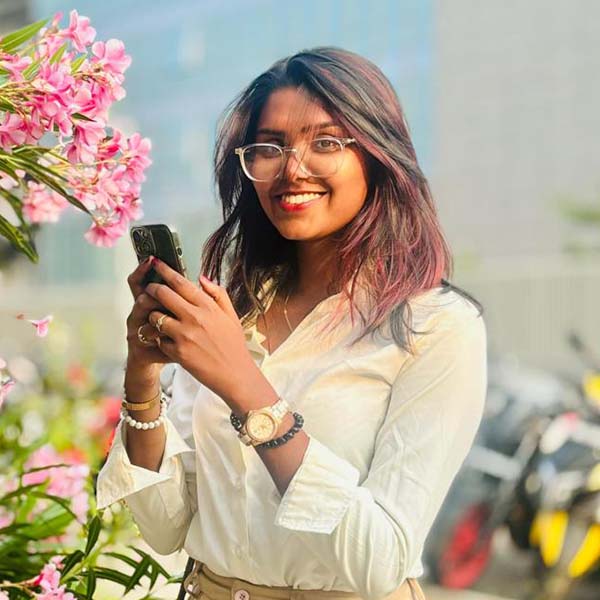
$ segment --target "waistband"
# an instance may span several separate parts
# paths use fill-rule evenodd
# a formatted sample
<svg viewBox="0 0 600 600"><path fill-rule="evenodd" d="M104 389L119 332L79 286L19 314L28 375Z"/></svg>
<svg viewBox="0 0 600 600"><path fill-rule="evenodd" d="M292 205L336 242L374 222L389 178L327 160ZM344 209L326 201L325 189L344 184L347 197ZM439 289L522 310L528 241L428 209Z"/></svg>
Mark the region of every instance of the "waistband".
<svg viewBox="0 0 600 600"><path fill-rule="evenodd" d="M183 587L186 593L186 600L200 599L204 595L211 600L348 600L362 600L359 596L353 592L333 590L311 589L301 589L284 586L267 586L252 583L242 579L223 576L213 572L203 563L195 560L192 569L184 580ZM426 600L420 585L416 579L406 579L400 587L383 600Z"/></svg>

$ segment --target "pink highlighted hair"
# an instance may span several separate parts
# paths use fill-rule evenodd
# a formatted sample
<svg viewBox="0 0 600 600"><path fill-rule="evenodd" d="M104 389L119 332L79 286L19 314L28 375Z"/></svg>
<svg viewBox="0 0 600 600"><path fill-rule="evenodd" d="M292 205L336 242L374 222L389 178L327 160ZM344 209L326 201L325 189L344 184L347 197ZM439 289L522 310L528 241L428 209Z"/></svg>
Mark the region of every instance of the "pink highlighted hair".
<svg viewBox="0 0 600 600"><path fill-rule="evenodd" d="M411 316L409 299L438 286L442 292L453 289L483 310L479 302L463 290L447 282L452 273L452 256L442 231L427 180L420 168L399 99L389 81L377 66L361 56L339 48L319 47L279 60L256 79L233 100L220 124L214 156L216 187L222 203L224 222L207 240L202 253L202 272L220 281L224 261L227 268L227 290L244 325L266 308L258 293L269 278L276 284L269 291L286 291L294 285L296 272L294 242L283 238L263 212L251 181L244 176L234 151L236 147L253 142L258 119L269 95L278 88L291 87L304 91L310 99L317 102L354 138L367 164L368 192L364 205L354 219L334 235L339 249L339 269L330 289L343 292L329 325L334 326L341 314L344 300L349 300L352 324L358 309L363 326L357 341L390 320L392 336L403 349L411 352ZM365 284L371 308L365 316L355 301L357 280Z"/></svg>

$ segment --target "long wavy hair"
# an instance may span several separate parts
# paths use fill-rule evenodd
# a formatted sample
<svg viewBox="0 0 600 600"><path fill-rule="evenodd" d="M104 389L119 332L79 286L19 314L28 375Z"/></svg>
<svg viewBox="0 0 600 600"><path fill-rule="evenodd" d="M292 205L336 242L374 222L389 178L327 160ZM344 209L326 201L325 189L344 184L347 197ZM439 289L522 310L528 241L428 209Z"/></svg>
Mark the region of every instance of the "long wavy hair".
<svg viewBox="0 0 600 600"><path fill-rule="evenodd" d="M442 293L453 289L473 303L483 313L482 305L468 293L449 282L453 269L451 252L442 232L428 183L419 165L400 102L390 82L376 65L357 54L336 47L316 47L279 60L250 83L225 110L219 122L214 157L216 191L222 203L223 223L206 241L202 250L202 272L220 283L223 267L226 271L226 288L243 326L265 310L266 304L260 294L268 280L273 279L267 294L293 289L298 274L294 241L284 238L263 212L252 182L243 174L234 148L255 141L257 123L267 99L276 89L295 88L322 107L357 141L356 145L365 161L368 187L365 203L353 220L334 234L338 270L329 288L343 292L329 325L334 326L345 301L349 299L352 324L356 309L361 317L363 327L356 341L379 328L389 317L392 336L400 347L412 353L412 317L408 300L432 288L442 286ZM364 284L372 308L365 315L354 300L358 278Z"/></svg>

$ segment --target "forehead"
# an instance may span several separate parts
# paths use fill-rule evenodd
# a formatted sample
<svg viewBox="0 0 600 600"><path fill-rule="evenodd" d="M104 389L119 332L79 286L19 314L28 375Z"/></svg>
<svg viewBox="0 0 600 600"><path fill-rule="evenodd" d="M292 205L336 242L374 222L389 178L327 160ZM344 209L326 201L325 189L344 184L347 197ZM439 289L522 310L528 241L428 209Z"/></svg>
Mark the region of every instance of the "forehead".
<svg viewBox="0 0 600 600"><path fill-rule="evenodd" d="M293 88L285 88L274 91L269 96L261 112L256 129L271 129L290 133L295 132L304 127L315 126L321 123L334 121L330 113L326 111L323 107L304 92Z"/></svg>

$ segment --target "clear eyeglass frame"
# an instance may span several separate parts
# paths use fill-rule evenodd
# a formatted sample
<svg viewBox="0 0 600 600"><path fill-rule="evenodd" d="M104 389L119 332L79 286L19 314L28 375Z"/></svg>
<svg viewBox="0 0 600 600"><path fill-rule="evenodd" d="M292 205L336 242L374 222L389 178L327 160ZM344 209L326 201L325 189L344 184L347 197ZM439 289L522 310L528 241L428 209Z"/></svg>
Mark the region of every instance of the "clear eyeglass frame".
<svg viewBox="0 0 600 600"><path fill-rule="evenodd" d="M286 164L285 155L286 152L293 153L298 156L298 148L289 146L282 146L278 144L270 143L253 143L235 148L234 152L238 157L244 174L251 180L260 182L271 181L280 178L284 170ZM281 155L281 166L279 172L273 177L265 179L259 179L252 176L247 168L244 156L246 150L255 147L272 147L278 149ZM340 138L331 136L329 137L322 137L316 138L313 141L331 140L339 143L342 156L335 170L327 175L317 174L310 172L301 160L297 160L302 171L308 176L321 177L328 177L334 175L339 169L343 162L343 153L347 145L357 142L355 138Z"/></svg>

